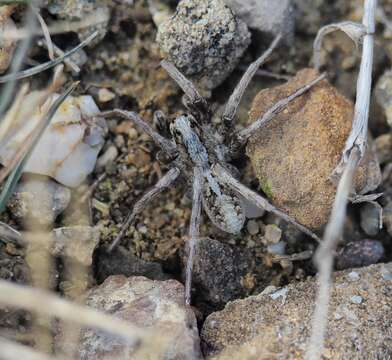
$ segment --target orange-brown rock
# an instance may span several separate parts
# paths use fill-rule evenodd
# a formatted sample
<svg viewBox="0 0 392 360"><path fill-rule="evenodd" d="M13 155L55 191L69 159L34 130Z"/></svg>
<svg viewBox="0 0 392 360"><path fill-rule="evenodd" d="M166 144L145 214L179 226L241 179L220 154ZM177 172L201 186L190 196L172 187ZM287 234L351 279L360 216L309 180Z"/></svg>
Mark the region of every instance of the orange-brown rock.
<svg viewBox="0 0 392 360"><path fill-rule="evenodd" d="M343 147L351 129L353 114L353 104L336 90L327 80L323 80L310 91L292 102L286 109L279 114L267 125L252 136L247 144L247 153L251 160L253 167L262 189L274 204L309 228L318 229L327 222L337 187L330 181L330 176L340 159ZM249 118L252 123L263 114L275 103L315 78L318 74L312 69L304 69L284 85L261 91L254 99ZM374 190L380 181L380 169L373 153L369 149L356 174L356 191L363 192Z"/></svg>

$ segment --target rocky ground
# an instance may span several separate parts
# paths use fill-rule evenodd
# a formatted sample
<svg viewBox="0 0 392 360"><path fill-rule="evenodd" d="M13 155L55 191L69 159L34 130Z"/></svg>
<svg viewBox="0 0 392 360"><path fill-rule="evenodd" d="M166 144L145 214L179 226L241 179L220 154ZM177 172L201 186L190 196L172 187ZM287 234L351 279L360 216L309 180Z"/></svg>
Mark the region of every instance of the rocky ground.
<svg viewBox="0 0 392 360"><path fill-rule="evenodd" d="M86 297L87 304L143 326L155 326L164 330L174 326L178 334L168 359L191 359L205 356L218 359L301 358L309 335L309 322L315 290L315 270L311 258L317 243L273 214L251 208L247 209L248 218L240 235L229 235L219 230L204 216L194 269L192 312L182 305L185 251L184 247L191 211L191 188L182 180L153 202L127 231L120 245L111 253L107 252L133 205L169 168L148 136L128 120L108 117L104 144L94 170L80 187L70 189L54 182L50 191L29 187L25 177L0 220L20 231L29 230L25 222L27 217L35 219L41 232L53 226L54 245L47 250L53 258L50 276L53 289L70 298ZM178 1L109 0L94 3L92 11L110 16L100 29L100 37L80 54L71 58L83 69L78 76L67 70L67 80L80 79L75 95L91 95L101 111L117 108L135 111L154 127L153 112L160 109L173 118L183 110L181 103L182 92L158 64L163 57L168 57L199 86L214 111L213 123L218 126L223 106L246 68L268 46L278 31L284 30L285 40L262 68L269 74L259 72L249 86L238 112L238 129L252 122L274 102L311 78L315 72L310 69L314 37L321 26L341 20L361 21L362 1L282 1L280 10L264 8L261 12L237 8L242 2L231 0L227 2L236 12L240 20L219 1L203 0L195 11L195 1L184 0L173 18ZM391 30L379 18L376 39L373 92L368 153L357 176L357 193L384 193L377 201L383 209L383 227L378 223L380 206L372 204L350 204L344 235L337 254L336 268L345 270L336 277L325 358L356 358L354 351L366 352L380 358L392 353L388 299L391 289L391 266L375 263L391 261L392 211L392 143L390 129L392 122ZM321 59L328 76L314 91L297 100L272 123L252 138L237 165L242 183L268 197L272 202L320 235L328 219L335 188L328 178L338 160L351 125L359 52L341 32L325 38ZM35 283L31 268L36 263L25 246L18 246L18 242L0 242L0 278L23 283ZM80 349L82 359L105 358L122 353L126 359L134 348L122 348L92 331L86 331ZM0 307L0 330L17 338L28 332L32 315ZM80 19L86 15L69 1L47 1L42 14L47 21ZM53 36L53 41L64 49L70 48L87 35L81 31ZM48 60L46 49L35 46L30 56L32 62ZM46 73L32 79L32 87L39 87L48 80ZM380 1L387 16L392 16L392 3ZM36 192L50 199L37 206ZM82 276L70 276L66 269L69 264ZM337 343L335 334L352 334ZM17 25L21 15L17 11L12 17ZM51 195L56 206L50 211ZM55 337L67 346L60 334ZM200 347L197 328L202 335Z"/></svg>

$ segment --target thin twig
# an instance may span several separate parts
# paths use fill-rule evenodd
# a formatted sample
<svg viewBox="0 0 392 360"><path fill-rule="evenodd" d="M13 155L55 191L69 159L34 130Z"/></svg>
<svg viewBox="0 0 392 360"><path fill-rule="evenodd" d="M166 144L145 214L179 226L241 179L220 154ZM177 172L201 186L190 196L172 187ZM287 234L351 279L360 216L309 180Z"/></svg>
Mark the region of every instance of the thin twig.
<svg viewBox="0 0 392 360"><path fill-rule="evenodd" d="M62 356L58 356L50 355L40 352L29 347L0 337L0 359L5 360L21 360L19 359L28 360L71 360Z"/></svg>
<svg viewBox="0 0 392 360"><path fill-rule="evenodd" d="M45 22L40 13L40 9L33 8L33 11L37 18L39 22L43 32L47 47L48 51L48 55L51 60L55 60L54 53L54 49L50 33L48 28Z"/></svg>
<svg viewBox="0 0 392 360"><path fill-rule="evenodd" d="M331 276L333 269L334 252L341 236L346 215L346 209L349 196L352 189L355 171L363 155L367 139L367 129L371 88L374 38L373 40L376 0L365 0L364 6L363 25L368 29L363 41L362 60L357 82L357 93L352 130L347 141L339 167L339 171L342 175L339 182L331 216L326 228L323 241L316 252L315 261L319 271L318 278L318 290L312 324L312 332L306 356L308 360L320 360L323 348L328 318L328 312L331 284Z"/></svg>
<svg viewBox="0 0 392 360"><path fill-rule="evenodd" d="M363 20L363 25L367 31L363 38L363 45L361 63L357 83L357 87L356 91L357 95L354 112L354 117L351 131L342 153L342 158L333 175L334 179L337 179L343 171L350 155L351 150L355 147L359 149L361 159L365 152L367 140L369 109L372 81L373 53L374 47L375 15L377 0L365 0Z"/></svg>
<svg viewBox="0 0 392 360"><path fill-rule="evenodd" d="M70 32L78 32L81 30L88 28L93 28L100 24L108 21L109 17L109 13L105 11L95 11L90 14L86 15L81 21L70 21L66 20L62 21L57 21L53 23L48 26L48 30L52 36L53 35ZM20 40L32 36L44 36L42 29L38 29L36 28L33 30L26 26L25 28L6 30L1 34L8 39Z"/></svg>
<svg viewBox="0 0 392 360"><path fill-rule="evenodd" d="M68 67L69 68L76 73L79 73L81 70L79 66L70 58L64 58L64 62ZM64 56L65 52L57 46L52 41L53 50L56 55L59 56L59 57ZM43 46L47 48L48 48L48 45L46 41L44 41L40 40L38 43L39 46Z"/></svg>
<svg viewBox="0 0 392 360"><path fill-rule="evenodd" d="M330 295L331 281L331 274L333 270L333 265L334 253L342 232L346 214L346 210L348 199L352 186L354 174L360 158L358 149L355 148L351 151L350 156L338 186L337 192L329 222L326 228L323 240L316 253L314 260L319 270L318 279L319 288L315 304L316 306L312 323L312 333L307 354L307 360L316 360L320 359L324 341L328 317L328 311Z"/></svg>
<svg viewBox="0 0 392 360"><path fill-rule="evenodd" d="M51 68L59 64L64 61L64 59L70 56L76 52L90 43L99 33L96 31L83 41L79 45L67 52L62 56L55 59L26 70L18 72L13 72L4 76L0 77L0 83L17 80L24 78L29 77Z"/></svg>
<svg viewBox="0 0 392 360"><path fill-rule="evenodd" d="M9 306L22 308L22 309L61 319L65 321L73 322L82 326L96 328L120 337L131 344L136 344L138 340L142 340L152 335L152 333L119 320L113 317L85 306L79 305L63 299L56 295L47 291L12 283L4 280L0 280L0 303ZM165 338L164 334L160 335L159 339Z"/></svg>

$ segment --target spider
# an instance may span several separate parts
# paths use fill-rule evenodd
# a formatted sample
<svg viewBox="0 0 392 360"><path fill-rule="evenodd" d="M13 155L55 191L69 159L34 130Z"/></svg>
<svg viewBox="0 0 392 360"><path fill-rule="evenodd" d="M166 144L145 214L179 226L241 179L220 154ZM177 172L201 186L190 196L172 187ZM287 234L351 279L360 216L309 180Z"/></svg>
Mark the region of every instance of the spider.
<svg viewBox="0 0 392 360"><path fill-rule="evenodd" d="M264 53L250 65L237 85L224 108L221 125L216 129L211 122L212 114L205 99L201 96L193 84L170 62L162 60L161 65L184 92L183 101L186 111L170 123L161 111L154 112L154 120L162 127L169 124L171 139L167 138L151 127L135 112L116 109L104 112L103 116L116 116L128 119L146 132L161 149L171 162L170 170L148 191L137 201L122 227L120 232L108 249L109 253L120 241L128 227L135 221L136 216L142 212L151 201L181 177L185 179L188 186L192 187L192 207L188 243L188 254L185 275L185 301L188 306L191 300L191 283L193 259L200 226L202 209L215 226L227 233L236 234L240 232L245 222L244 208L240 195L253 204L279 216L319 242L318 236L275 207L259 194L239 182L234 175L237 169L230 163L241 154L241 152L251 135L267 123L293 100L303 94L324 78L324 73L311 82L275 104L259 119L248 127L238 131L233 131L236 112L242 97L249 83L257 70L267 59L279 43L282 35L278 35Z"/></svg>

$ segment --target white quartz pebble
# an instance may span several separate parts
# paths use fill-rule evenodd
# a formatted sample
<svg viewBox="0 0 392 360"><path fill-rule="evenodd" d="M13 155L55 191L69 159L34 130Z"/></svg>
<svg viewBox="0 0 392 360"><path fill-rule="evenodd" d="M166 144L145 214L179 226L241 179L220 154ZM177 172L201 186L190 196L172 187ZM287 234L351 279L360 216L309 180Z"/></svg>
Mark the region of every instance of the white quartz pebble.
<svg viewBox="0 0 392 360"><path fill-rule="evenodd" d="M98 116L100 112L92 97L87 96L68 97L60 107L52 119L50 124L41 137L23 171L50 176L62 184L71 187L78 187L94 169L98 154L104 143L104 135L106 131L106 121ZM14 119L18 127L10 137L0 144L0 164L7 166L39 122L42 109L49 106L60 95L54 94L49 97L44 105L34 113L30 114L20 110L19 116L24 118ZM22 106L29 102L29 98L38 95L32 92L26 98Z"/></svg>

